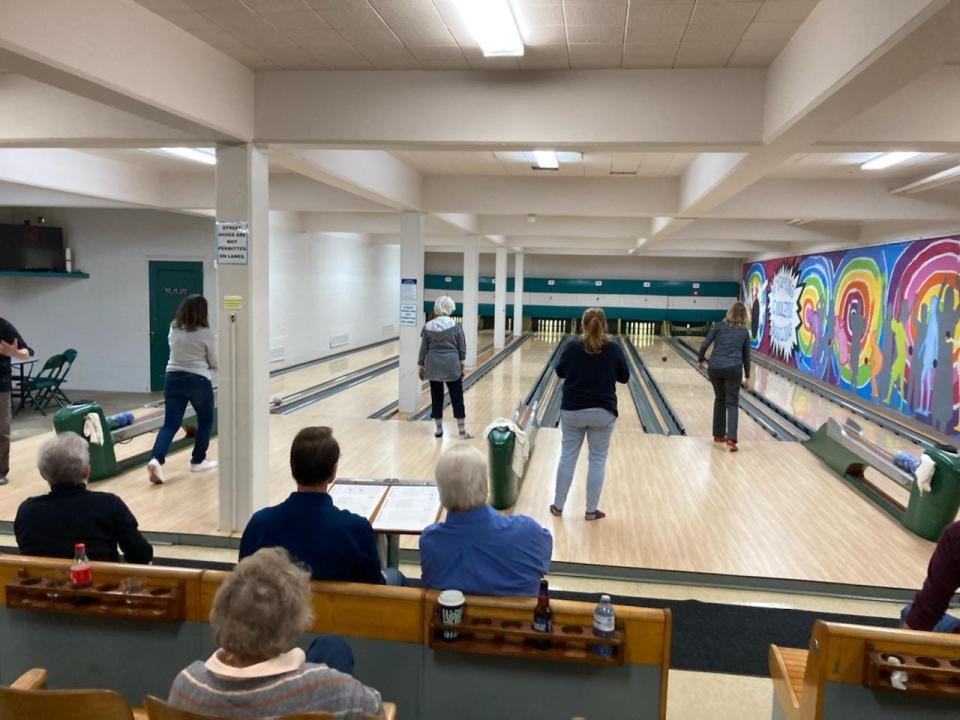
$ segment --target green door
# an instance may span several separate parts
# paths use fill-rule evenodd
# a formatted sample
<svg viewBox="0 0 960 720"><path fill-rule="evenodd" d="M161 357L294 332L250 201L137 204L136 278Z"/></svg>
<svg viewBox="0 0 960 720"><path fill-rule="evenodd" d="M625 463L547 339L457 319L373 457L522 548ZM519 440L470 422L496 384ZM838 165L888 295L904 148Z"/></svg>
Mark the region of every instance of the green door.
<svg viewBox="0 0 960 720"><path fill-rule="evenodd" d="M164 390L165 370L169 357L168 334L170 324L182 300L189 294L203 294L203 262L149 261L150 323L150 391L160 391Z"/></svg>

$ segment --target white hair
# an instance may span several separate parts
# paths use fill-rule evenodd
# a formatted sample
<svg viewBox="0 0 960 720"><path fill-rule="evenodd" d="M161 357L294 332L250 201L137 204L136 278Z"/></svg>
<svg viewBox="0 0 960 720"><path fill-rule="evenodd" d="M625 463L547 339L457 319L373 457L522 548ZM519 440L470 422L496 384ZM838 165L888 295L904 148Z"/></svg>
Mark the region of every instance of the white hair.
<svg viewBox="0 0 960 720"><path fill-rule="evenodd" d="M85 481L85 470L90 464L88 443L77 434L72 432L64 432L53 437L42 444L38 452L37 466L41 476L53 487L59 485L82 485Z"/></svg>
<svg viewBox="0 0 960 720"><path fill-rule="evenodd" d="M215 642L222 648L243 659L258 660L273 658L289 651L313 621L309 571L293 563L287 551L279 546L261 549L240 561L215 594L209 620Z"/></svg>
<svg viewBox="0 0 960 720"><path fill-rule="evenodd" d="M460 444L443 453L437 463L435 472L441 503L448 511L459 512L470 510L486 504L488 493L487 463L483 453L472 445Z"/></svg>
<svg viewBox="0 0 960 720"><path fill-rule="evenodd" d="M446 295L440 296L442 297L437 298L434 304L434 316L449 316L453 314L456 309L456 303L452 298Z"/></svg>

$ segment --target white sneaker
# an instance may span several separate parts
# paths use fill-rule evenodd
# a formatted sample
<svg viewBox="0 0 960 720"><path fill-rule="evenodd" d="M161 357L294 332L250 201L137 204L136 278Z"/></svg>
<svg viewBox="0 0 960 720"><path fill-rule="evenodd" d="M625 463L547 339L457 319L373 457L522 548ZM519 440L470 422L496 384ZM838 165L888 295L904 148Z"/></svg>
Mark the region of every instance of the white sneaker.
<svg viewBox="0 0 960 720"><path fill-rule="evenodd" d="M149 461L147 465L147 470L150 482L154 484L161 484L164 482L162 466L157 459L154 458Z"/></svg>
<svg viewBox="0 0 960 720"><path fill-rule="evenodd" d="M218 461L214 460L205 460L200 463L196 464L190 463L190 472L203 472L214 469L218 467Z"/></svg>

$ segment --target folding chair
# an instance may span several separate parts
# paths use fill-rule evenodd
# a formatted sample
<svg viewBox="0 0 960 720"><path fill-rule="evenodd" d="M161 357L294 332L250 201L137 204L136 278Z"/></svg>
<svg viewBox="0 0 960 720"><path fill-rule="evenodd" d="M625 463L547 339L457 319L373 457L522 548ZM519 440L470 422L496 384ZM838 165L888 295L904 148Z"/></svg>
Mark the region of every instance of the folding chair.
<svg viewBox="0 0 960 720"><path fill-rule="evenodd" d="M57 403L60 408L70 404L70 401L63 391L62 387L73 364L77 357L78 353L75 349L70 348L61 353L64 360L59 373L55 380L56 384L45 394L44 408L52 401Z"/></svg>
<svg viewBox="0 0 960 720"><path fill-rule="evenodd" d="M23 391L23 400L25 404L31 405L44 415L44 410L50 402L50 392L59 387L59 380L65 361L63 353L49 357L37 374L27 379Z"/></svg>

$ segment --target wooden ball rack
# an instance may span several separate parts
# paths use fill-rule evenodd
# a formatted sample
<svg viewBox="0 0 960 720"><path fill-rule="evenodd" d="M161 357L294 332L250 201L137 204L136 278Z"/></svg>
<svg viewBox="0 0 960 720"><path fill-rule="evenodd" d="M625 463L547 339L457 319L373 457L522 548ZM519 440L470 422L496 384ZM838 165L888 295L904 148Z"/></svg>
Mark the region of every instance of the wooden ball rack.
<svg viewBox="0 0 960 720"><path fill-rule="evenodd" d="M865 664L862 684L870 689L947 698L960 698L960 659L935 657L906 653L898 651L881 652L868 645L865 657ZM901 690L893 686L891 680L892 673L904 672L906 676L906 690ZM895 658L897 662L891 662L891 658Z"/></svg>
<svg viewBox="0 0 960 720"><path fill-rule="evenodd" d="M518 657L565 662L620 666L625 663L625 637L622 623L617 623L615 633L609 638L594 637L591 625L567 624L555 625L550 633L534 632L529 621L525 622L517 619L465 614L459 624L448 624L443 622L436 607L430 621L429 646L435 650L502 657ZM591 648L598 645L612 646L611 655L596 655ZM458 637L453 640L444 639L444 632L457 631Z"/></svg>
<svg viewBox="0 0 960 720"><path fill-rule="evenodd" d="M21 576L5 585L6 607L40 612L121 618L167 622L185 619L185 606L183 589L179 584L169 585L144 585L131 593L121 582L112 579L95 583L91 587L79 588L72 587L66 577L41 577Z"/></svg>

